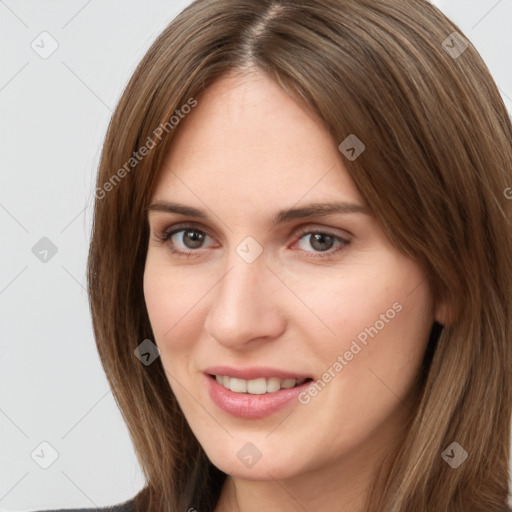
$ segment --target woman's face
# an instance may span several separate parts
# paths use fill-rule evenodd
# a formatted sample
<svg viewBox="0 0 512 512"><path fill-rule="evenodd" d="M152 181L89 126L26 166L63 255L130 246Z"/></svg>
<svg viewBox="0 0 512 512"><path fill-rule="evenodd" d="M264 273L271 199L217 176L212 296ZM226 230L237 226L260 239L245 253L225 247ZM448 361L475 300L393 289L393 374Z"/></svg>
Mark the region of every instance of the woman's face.
<svg viewBox="0 0 512 512"><path fill-rule="evenodd" d="M373 217L367 212L361 196L345 168L345 157L320 122L283 92L277 84L259 72L242 78L224 77L211 86L181 123L163 166L148 216L151 231L144 277L144 293L150 320L167 378L192 429L211 461L225 473L249 480L282 479L337 466L358 473L357 461L373 461L403 425L410 405L405 401L421 366L432 322L437 318L427 277L419 266L392 246ZM166 242L157 241L162 232L170 233ZM337 212L330 206L345 204Z"/></svg>

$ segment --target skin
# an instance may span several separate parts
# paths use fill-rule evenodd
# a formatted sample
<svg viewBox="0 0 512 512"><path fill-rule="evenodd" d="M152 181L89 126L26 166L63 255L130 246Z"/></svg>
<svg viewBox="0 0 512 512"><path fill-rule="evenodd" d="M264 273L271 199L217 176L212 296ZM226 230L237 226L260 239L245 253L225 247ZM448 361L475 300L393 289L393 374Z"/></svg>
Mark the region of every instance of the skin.
<svg viewBox="0 0 512 512"><path fill-rule="evenodd" d="M168 380L193 431L212 463L229 475L215 511L308 510L361 510L373 473L386 450L398 443L409 412L406 402L420 368L433 320L443 321L441 309L435 307L426 274L416 263L392 246L374 217L365 213L347 213L296 219L273 226L271 220L277 210L333 200L365 205L345 167L345 158L316 115L282 91L275 82L257 70L251 73L224 76L209 87L198 100L198 106L182 121L163 164L151 202L172 201L207 211L208 219L152 210L147 214L151 231L144 277L145 299L155 339ZM296 402L263 419L237 419L219 409L209 398L202 373L208 366L221 364L234 367L269 366L308 374L319 380L366 327L372 326L397 302L402 308L307 405ZM182 221L207 233L199 247L182 230L164 244L156 238L158 233ZM264 250L254 262L246 263L235 250L248 235L254 238ZM249 441L263 453L261 459L250 468L241 463L236 453ZM349 240L344 246L335 237L325 252L313 241L312 230ZM189 257L172 254L171 246L193 254ZM311 258L328 252L331 258ZM306 234L298 233L300 227L307 228Z"/></svg>

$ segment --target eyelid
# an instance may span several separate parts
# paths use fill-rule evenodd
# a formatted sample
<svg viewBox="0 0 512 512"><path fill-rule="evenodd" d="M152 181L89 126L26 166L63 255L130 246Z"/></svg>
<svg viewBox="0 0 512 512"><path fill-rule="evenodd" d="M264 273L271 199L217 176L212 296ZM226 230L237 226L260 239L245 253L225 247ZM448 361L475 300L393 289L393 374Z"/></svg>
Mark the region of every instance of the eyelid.
<svg viewBox="0 0 512 512"><path fill-rule="evenodd" d="M178 232L187 230L188 228L202 232L212 240L216 240L216 237L212 236L207 228L199 223L192 221L188 222L186 221L174 224L173 224L160 230L155 230L156 234L157 240L163 243L168 243L171 237ZM204 248L199 248L201 249L191 250L191 252L195 252L199 253Z"/></svg>
<svg viewBox="0 0 512 512"><path fill-rule="evenodd" d="M160 235L165 236L171 232L174 231L184 230L188 228L192 228L205 233L211 238L216 238L210 234L209 228L197 222L193 221L185 221L181 222L170 224L172 225L167 225L161 229L154 228L154 232Z"/></svg>
<svg viewBox="0 0 512 512"><path fill-rule="evenodd" d="M307 224L292 228L289 237L293 234L306 234L312 231L316 231L328 234L332 234L332 236L338 236L341 238L346 238L346 236L335 233L331 233L331 230L337 231L341 231L350 237L354 235L345 229L324 226L324 225L319 226L318 223L311 222ZM169 232L180 228L185 229L189 227L192 227L203 232L212 238L217 238L210 233L209 228L196 221L183 221L174 224L174 223L162 229L153 229L154 231L164 235Z"/></svg>
<svg viewBox="0 0 512 512"><path fill-rule="evenodd" d="M349 231L339 228L320 226L313 224L306 225L300 226L292 231L296 236L314 233L320 233L325 234L345 240L350 241L353 236ZM344 232L340 235L339 231Z"/></svg>
<svg viewBox="0 0 512 512"><path fill-rule="evenodd" d="M330 236L338 240L344 245L350 245L353 236L349 231L342 230L346 235L339 234L334 232L337 228L319 226L311 223L293 228L290 235L294 237L293 245L297 244L305 235L319 233ZM178 232L186 230L188 228L202 232L207 236L213 240L217 239L209 233L209 229L203 226L202 224L195 221L185 221L173 224L162 229L155 229L156 240L161 243L168 244L172 236ZM323 252L307 251L303 251L313 256L307 256L314 258L314 254L321 258L327 259L334 256L337 251L327 251ZM199 255L208 248L190 249L187 251L173 248L173 252L180 252Z"/></svg>

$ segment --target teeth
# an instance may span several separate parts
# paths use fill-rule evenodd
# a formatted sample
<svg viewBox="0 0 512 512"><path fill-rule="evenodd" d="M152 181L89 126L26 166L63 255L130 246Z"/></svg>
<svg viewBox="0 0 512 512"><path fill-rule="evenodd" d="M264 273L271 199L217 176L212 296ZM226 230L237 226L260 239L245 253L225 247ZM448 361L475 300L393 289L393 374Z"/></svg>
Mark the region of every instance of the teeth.
<svg viewBox="0 0 512 512"><path fill-rule="evenodd" d="M267 392L266 378L260 378L251 380L247 381L243 381L247 383L247 392L251 394L263 394Z"/></svg>
<svg viewBox="0 0 512 512"><path fill-rule="evenodd" d="M231 378L230 381L229 385L229 389L234 392L242 393L246 393L247 391L247 387L248 381L246 381L242 379L235 378Z"/></svg>
<svg viewBox="0 0 512 512"><path fill-rule="evenodd" d="M271 393L278 391L281 389L289 389L294 387L303 383L307 379L302 379L298 380L293 378L281 379L274 377L266 379L262 378L247 380L226 376L217 375L215 377L216 381L224 387L238 393L260 394Z"/></svg>
<svg viewBox="0 0 512 512"><path fill-rule="evenodd" d="M281 388L281 380L278 378L273 377L268 379L267 380L267 392L275 392L280 390Z"/></svg>
<svg viewBox="0 0 512 512"><path fill-rule="evenodd" d="M283 380L282 384L281 382L281 387L286 389L291 388L295 386L297 381L296 379L292 379L288 378L288 379Z"/></svg>

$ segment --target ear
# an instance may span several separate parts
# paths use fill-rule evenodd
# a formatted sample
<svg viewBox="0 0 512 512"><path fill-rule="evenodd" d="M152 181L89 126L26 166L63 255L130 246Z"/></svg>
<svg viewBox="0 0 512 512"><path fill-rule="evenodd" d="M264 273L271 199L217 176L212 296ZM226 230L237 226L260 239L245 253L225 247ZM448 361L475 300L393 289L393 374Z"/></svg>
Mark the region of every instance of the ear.
<svg viewBox="0 0 512 512"><path fill-rule="evenodd" d="M453 321L453 312L447 300L443 299L438 301L435 307L435 320L440 324L444 326L450 325Z"/></svg>

